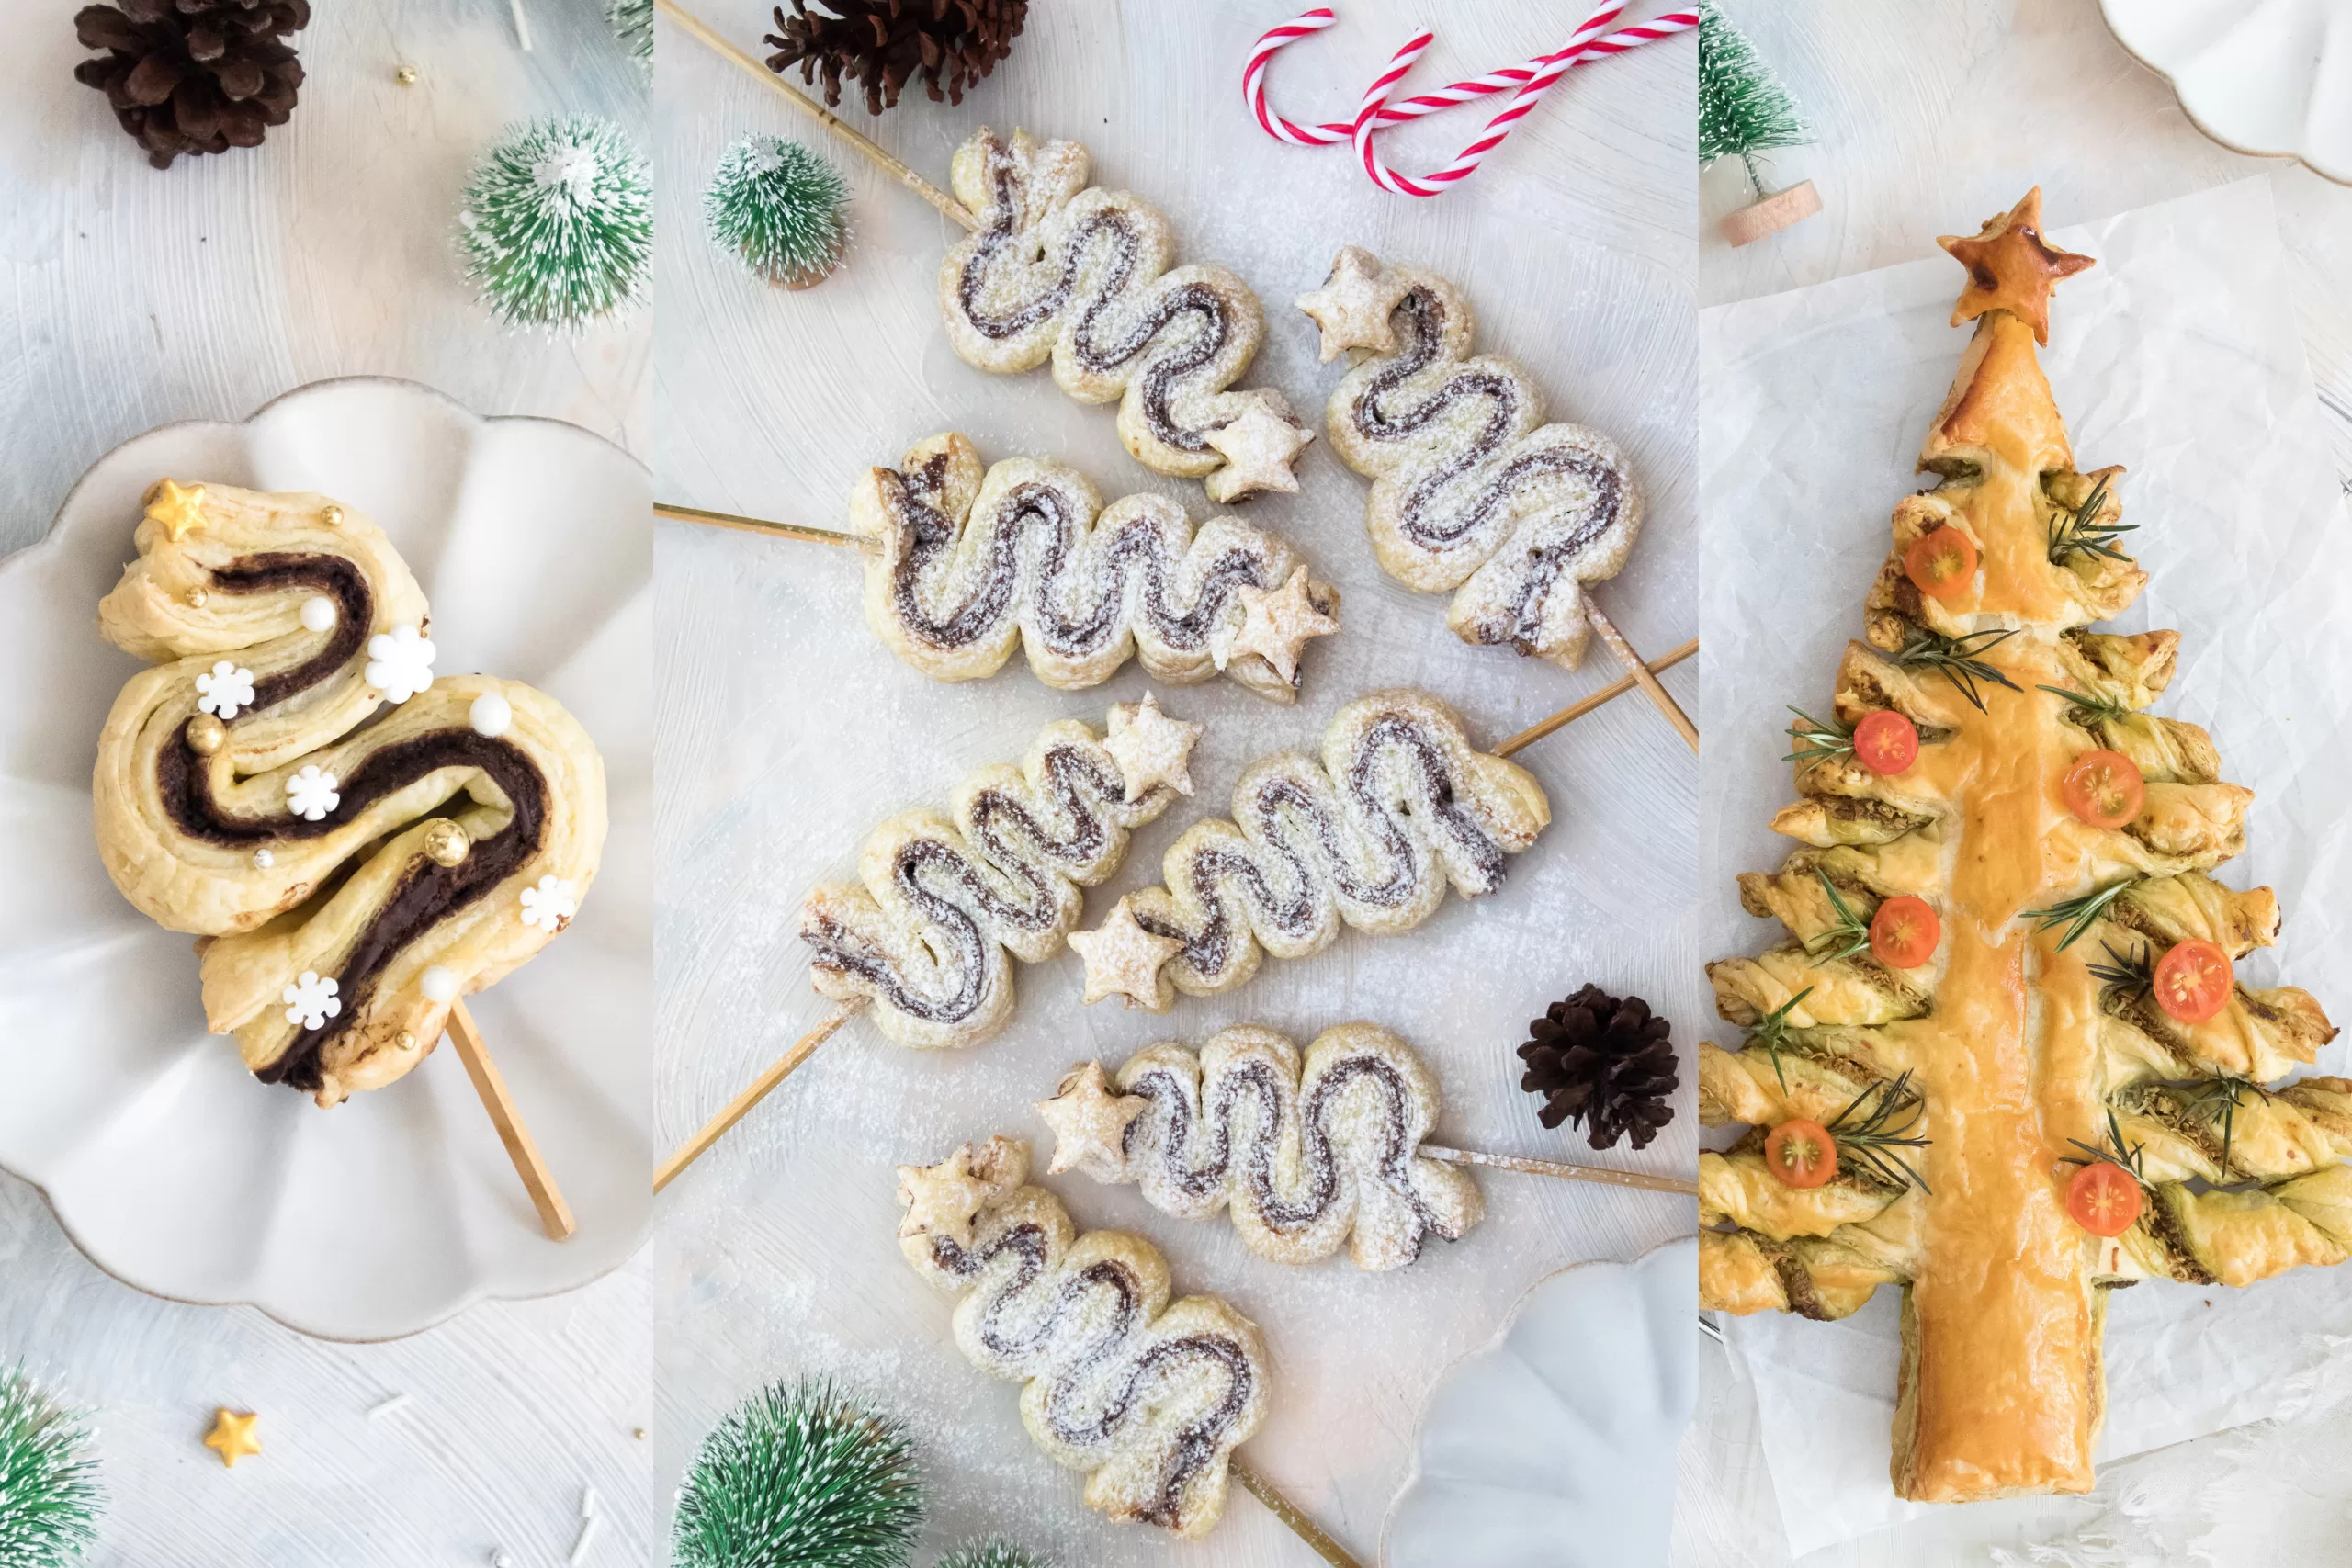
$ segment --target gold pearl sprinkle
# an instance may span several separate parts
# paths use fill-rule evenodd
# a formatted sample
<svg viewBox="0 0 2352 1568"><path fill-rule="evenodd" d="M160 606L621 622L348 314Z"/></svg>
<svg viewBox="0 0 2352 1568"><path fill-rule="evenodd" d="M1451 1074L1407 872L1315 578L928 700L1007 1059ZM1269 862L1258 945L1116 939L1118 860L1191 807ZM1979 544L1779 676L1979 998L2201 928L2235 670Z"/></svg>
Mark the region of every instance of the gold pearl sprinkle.
<svg viewBox="0 0 2352 1568"><path fill-rule="evenodd" d="M332 503L323 507L320 514L321 520L327 527L339 527L344 520L344 509L337 505Z"/></svg>
<svg viewBox="0 0 2352 1568"><path fill-rule="evenodd" d="M203 587L191 587L185 594L185 602L189 608L203 609L209 602L209 592Z"/></svg>
<svg viewBox="0 0 2352 1568"><path fill-rule="evenodd" d="M403 86L413 85L418 79L418 73L414 67L405 64L397 68L394 73L395 82Z"/></svg>
<svg viewBox="0 0 2352 1568"><path fill-rule="evenodd" d="M413 1032L403 1030L397 1036L397 1048L403 1053L413 1051L417 1043L417 1038Z"/></svg>
<svg viewBox="0 0 2352 1568"><path fill-rule="evenodd" d="M445 819L436 822L428 829L423 842L424 853L436 863L446 867L453 867L462 863L469 853L470 844L465 829L454 821Z"/></svg>
<svg viewBox="0 0 2352 1568"><path fill-rule="evenodd" d="M218 752L227 740L227 726L214 715L199 713L189 720L187 728L187 738L189 748L198 755L209 757Z"/></svg>

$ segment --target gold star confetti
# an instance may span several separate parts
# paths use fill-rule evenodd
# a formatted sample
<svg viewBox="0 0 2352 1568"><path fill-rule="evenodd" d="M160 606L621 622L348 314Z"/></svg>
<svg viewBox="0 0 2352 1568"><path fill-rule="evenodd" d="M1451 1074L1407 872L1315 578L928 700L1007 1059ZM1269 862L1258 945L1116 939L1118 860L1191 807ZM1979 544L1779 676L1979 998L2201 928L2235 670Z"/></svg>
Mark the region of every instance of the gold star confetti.
<svg viewBox="0 0 2352 1568"><path fill-rule="evenodd" d="M1105 747L1118 764L1125 784L1125 801L1138 802L1159 785L1165 784L1188 796L1193 793L1188 766L1190 751L1204 731L1204 724L1177 720L1161 713L1154 694L1148 692L1139 703L1116 705L1110 710Z"/></svg>
<svg viewBox="0 0 2352 1568"><path fill-rule="evenodd" d="M144 517L162 525L172 541L176 542L203 525L204 518L201 508L206 495L203 485L183 487L169 479L163 479L150 491L145 505Z"/></svg>
<svg viewBox="0 0 2352 1568"><path fill-rule="evenodd" d="M1100 1062L1090 1062L1064 1076L1054 1097L1035 1106L1057 1139L1048 1175L1078 1168L1100 1181L1115 1182L1125 1179L1125 1141L1129 1126L1150 1107L1148 1096L1119 1094L1112 1086Z"/></svg>
<svg viewBox="0 0 2352 1568"><path fill-rule="evenodd" d="M2094 265L2094 258L2058 250L2045 243L2041 233L2041 192L2037 186L2008 212L1990 220L1975 237L1941 236L1937 243L1969 268L1969 281L1955 307L1951 324L1956 326L1998 308L2009 310L2033 328L2038 344L2048 344L2048 300L2055 283Z"/></svg>
<svg viewBox="0 0 2352 1568"><path fill-rule="evenodd" d="M1296 299L1295 305L1317 321L1321 331L1320 358L1327 363L1351 348L1366 348L1384 355L1396 349L1390 317L1404 290L1386 276L1376 255L1352 245L1340 251L1324 287Z"/></svg>
<svg viewBox="0 0 2352 1568"><path fill-rule="evenodd" d="M1300 484L1290 469L1299 451L1315 438L1312 432L1297 424L1270 395L1259 394L1242 414L1204 436L1206 444L1226 459L1226 465L1204 479L1204 491L1212 501L1223 505L1261 491L1297 492Z"/></svg>
<svg viewBox="0 0 2352 1568"><path fill-rule="evenodd" d="M203 1439L203 1444L218 1452L225 1468L232 1468L238 1458L260 1454L263 1449L254 1431L259 1418L255 1413L235 1413L226 1408L218 1408L213 1428Z"/></svg>
<svg viewBox="0 0 2352 1568"><path fill-rule="evenodd" d="M1335 634L1340 624L1317 607L1311 595L1306 569L1300 565L1281 590L1272 591L1243 585L1238 594L1245 615L1239 629L1231 634L1216 661L1221 670L1238 656L1253 653L1264 659L1283 681L1295 683L1300 650L1308 639Z"/></svg>
<svg viewBox="0 0 2352 1568"><path fill-rule="evenodd" d="M1121 897L1096 931L1073 931L1067 940L1071 950L1079 954L1086 966L1082 1006L1117 995L1125 998L1127 1007L1164 1011L1171 998L1164 996L1159 971L1185 946L1181 941L1147 931L1136 920L1128 897Z"/></svg>

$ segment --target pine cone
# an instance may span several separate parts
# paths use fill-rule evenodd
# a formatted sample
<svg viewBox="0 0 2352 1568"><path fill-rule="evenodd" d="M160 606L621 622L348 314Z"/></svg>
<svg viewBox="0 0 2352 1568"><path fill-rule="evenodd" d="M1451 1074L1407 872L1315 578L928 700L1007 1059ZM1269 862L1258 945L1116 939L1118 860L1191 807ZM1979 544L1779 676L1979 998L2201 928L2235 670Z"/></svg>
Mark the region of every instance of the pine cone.
<svg viewBox="0 0 2352 1568"><path fill-rule="evenodd" d="M964 89L988 76L1023 29L1027 0L819 0L833 15L809 14L807 0L793 0L794 15L787 18L780 6L774 12L777 31L763 40L777 49L765 63L780 75L797 62L805 84L822 72L827 106L839 106L844 74L864 86L868 113L876 115L898 103L900 88L910 76L921 73L930 100L960 104Z"/></svg>
<svg viewBox="0 0 2352 1568"><path fill-rule="evenodd" d="M294 107L304 70L282 37L308 26L310 0L121 0L119 6L88 6L75 16L76 33L84 47L109 51L107 57L84 61L75 69L76 79L104 92L124 130L148 150L151 164L164 169L180 153L222 152L233 146L259 146L268 127L286 123Z"/></svg>
<svg viewBox="0 0 2352 1568"><path fill-rule="evenodd" d="M1517 1049L1527 1065L1521 1089L1549 1096L1538 1117L1548 1129L1573 1119L1586 1126L1591 1148L1609 1148L1629 1135L1634 1149L1645 1147L1675 1113L1667 1100L1679 1085L1678 1066L1667 1019L1654 1017L1641 997L1617 998L1589 984L1530 1024L1531 1039Z"/></svg>

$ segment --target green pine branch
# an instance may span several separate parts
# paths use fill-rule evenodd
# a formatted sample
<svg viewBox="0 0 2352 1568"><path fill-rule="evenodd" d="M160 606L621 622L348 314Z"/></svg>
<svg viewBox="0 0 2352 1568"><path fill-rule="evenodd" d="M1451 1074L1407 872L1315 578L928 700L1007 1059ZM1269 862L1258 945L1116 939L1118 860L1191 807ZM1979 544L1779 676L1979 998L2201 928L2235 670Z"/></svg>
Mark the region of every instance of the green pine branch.
<svg viewBox="0 0 2352 1568"><path fill-rule="evenodd" d="M7 1568L69 1568L96 1540L96 1523L104 1501L88 1433L79 1421L54 1403L19 1370L0 1370L0 1564Z"/></svg>

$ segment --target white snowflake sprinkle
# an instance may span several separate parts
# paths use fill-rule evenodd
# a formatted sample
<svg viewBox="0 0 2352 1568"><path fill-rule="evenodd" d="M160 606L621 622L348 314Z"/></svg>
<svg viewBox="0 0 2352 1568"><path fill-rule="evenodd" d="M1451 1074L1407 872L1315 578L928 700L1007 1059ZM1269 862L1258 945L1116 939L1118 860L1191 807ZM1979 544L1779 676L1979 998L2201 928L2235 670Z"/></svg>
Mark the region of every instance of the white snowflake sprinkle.
<svg viewBox="0 0 2352 1568"><path fill-rule="evenodd" d="M196 678L196 686L199 695L198 705L201 712L214 715L224 721L232 719L241 709L252 705L254 695L254 677L252 670L237 666L227 660L216 663L209 673L199 673Z"/></svg>
<svg viewBox="0 0 2352 1568"><path fill-rule="evenodd" d="M322 977L313 971L304 970L296 982L284 987L281 999L288 1004L284 1016L286 1022L306 1029L315 1029L340 1013L341 1004L337 997L338 982L333 977Z"/></svg>
<svg viewBox="0 0 2352 1568"><path fill-rule="evenodd" d="M525 924L537 926L551 932L578 911L572 884L549 874L541 877L536 887L526 887L521 891L522 919Z"/></svg>
<svg viewBox="0 0 2352 1568"><path fill-rule="evenodd" d="M367 648L369 658L363 675L368 684L393 704L400 704L430 687L433 680L432 665L437 654L434 644L422 637L416 626L404 624L371 637Z"/></svg>
<svg viewBox="0 0 2352 1568"><path fill-rule="evenodd" d="M305 766L287 780L289 808L292 813L311 821L321 821L339 806L338 779L314 764Z"/></svg>

